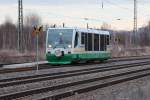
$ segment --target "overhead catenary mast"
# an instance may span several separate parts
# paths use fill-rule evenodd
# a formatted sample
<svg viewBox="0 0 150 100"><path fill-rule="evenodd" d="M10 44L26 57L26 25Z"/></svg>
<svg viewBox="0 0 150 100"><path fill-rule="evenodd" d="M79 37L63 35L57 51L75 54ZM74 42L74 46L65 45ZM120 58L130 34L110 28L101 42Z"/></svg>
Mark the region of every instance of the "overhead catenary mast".
<svg viewBox="0 0 150 100"><path fill-rule="evenodd" d="M134 0L134 24L133 35L134 33L133 38L133 42L135 46L137 43L137 0Z"/></svg>
<svg viewBox="0 0 150 100"><path fill-rule="evenodd" d="M104 8L104 4L103 0L102 1L101 7Z"/></svg>
<svg viewBox="0 0 150 100"><path fill-rule="evenodd" d="M18 50L19 52L23 52L23 5L22 0L18 0L18 41L17 39Z"/></svg>

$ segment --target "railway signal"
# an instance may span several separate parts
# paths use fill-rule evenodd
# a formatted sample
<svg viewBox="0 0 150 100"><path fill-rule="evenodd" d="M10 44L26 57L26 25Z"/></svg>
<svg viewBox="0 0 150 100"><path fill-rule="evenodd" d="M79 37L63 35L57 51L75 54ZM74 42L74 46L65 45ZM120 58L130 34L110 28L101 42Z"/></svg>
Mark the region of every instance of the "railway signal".
<svg viewBox="0 0 150 100"><path fill-rule="evenodd" d="M38 35L42 33L43 31L43 27L41 26L39 27L35 26L34 25L32 34L34 35Z"/></svg>
<svg viewBox="0 0 150 100"><path fill-rule="evenodd" d="M37 73L39 69L39 63L38 65L39 59L39 45L38 47L39 43L38 45L39 40L39 36L43 31L43 27L41 25L40 27L34 26L32 34L35 36L36 36L36 60L37 64L36 62L37 68Z"/></svg>

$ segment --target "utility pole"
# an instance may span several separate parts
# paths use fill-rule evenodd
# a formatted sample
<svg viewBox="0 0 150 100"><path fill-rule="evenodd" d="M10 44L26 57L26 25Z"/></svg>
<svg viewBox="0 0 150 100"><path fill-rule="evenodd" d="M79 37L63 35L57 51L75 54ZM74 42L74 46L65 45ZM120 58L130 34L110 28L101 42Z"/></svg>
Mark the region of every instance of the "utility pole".
<svg viewBox="0 0 150 100"><path fill-rule="evenodd" d="M133 37L133 41L134 45L137 45L137 0L134 0L134 24L133 35L134 33Z"/></svg>
<svg viewBox="0 0 150 100"><path fill-rule="evenodd" d="M18 37L17 41L18 49L19 52L23 52L23 5L22 0L18 0Z"/></svg>
<svg viewBox="0 0 150 100"><path fill-rule="evenodd" d="M101 7L104 8L104 4L103 0L102 1Z"/></svg>
<svg viewBox="0 0 150 100"><path fill-rule="evenodd" d="M85 21L87 21L86 27L88 30L89 26L88 21L89 19L88 18L84 18Z"/></svg>

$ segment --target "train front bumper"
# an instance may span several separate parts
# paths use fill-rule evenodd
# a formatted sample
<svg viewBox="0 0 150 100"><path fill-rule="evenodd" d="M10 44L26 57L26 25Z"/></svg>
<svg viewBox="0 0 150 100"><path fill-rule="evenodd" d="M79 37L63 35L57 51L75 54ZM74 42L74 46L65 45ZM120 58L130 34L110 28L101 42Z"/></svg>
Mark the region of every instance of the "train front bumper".
<svg viewBox="0 0 150 100"><path fill-rule="evenodd" d="M59 57L58 57L54 54L46 54L46 58L49 63L52 64L71 64L72 61L78 58L76 54L64 54L63 56Z"/></svg>

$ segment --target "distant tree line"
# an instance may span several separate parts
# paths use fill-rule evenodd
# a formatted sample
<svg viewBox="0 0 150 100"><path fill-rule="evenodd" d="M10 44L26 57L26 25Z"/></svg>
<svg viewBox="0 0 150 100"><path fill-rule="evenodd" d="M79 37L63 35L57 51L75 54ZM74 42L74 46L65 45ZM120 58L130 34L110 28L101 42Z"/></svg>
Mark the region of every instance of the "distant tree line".
<svg viewBox="0 0 150 100"><path fill-rule="evenodd" d="M17 44L18 28L17 24L14 24L10 21L12 20L7 19L4 23L0 25L0 50L5 49L9 50L10 49L17 50ZM32 34L33 28L33 26L38 25L36 26L41 25L41 19L38 15L34 14L29 14L31 15L26 16L24 21L23 36L23 41L24 41L22 45L23 45L25 51L31 51L35 50L36 37ZM105 30L109 30L111 34L112 38L112 43L116 43L117 40L117 43L123 45L127 45L131 43L132 43L133 37L133 32L131 31L120 31L110 30L110 28L111 26L105 23L101 26L101 29ZM143 28L138 29L138 33L137 33L136 37L138 41L138 45L143 46L150 46L150 21L147 26L141 27ZM45 45L46 33L47 32L43 31L39 38L39 45L40 49L45 49ZM57 25L50 25L52 26L44 25L46 31L46 28L50 27L54 27Z"/></svg>
<svg viewBox="0 0 150 100"><path fill-rule="evenodd" d="M148 22L148 25L139 29L138 34L138 40L140 41L140 45L145 46L150 46L150 22Z"/></svg>
<svg viewBox="0 0 150 100"><path fill-rule="evenodd" d="M5 49L9 50L10 49L17 50L18 31L18 27L17 25L12 23L11 20L7 19L4 23L0 25L0 50L2 49L6 50ZM41 20L39 16L35 14L31 14L27 16L26 16L24 21L23 34L23 44L20 44L24 46L23 47L24 51L30 51L35 50L36 37L32 34L33 28L36 25L41 25ZM39 41L39 46L41 49L45 49L45 39L46 35L44 31L43 33L40 34Z"/></svg>
<svg viewBox="0 0 150 100"><path fill-rule="evenodd" d="M16 25L15 25L8 21L7 20L4 24L0 25L0 42L1 40L0 45L0 49L16 49L17 43L16 39L17 41L17 29Z"/></svg>
<svg viewBox="0 0 150 100"><path fill-rule="evenodd" d="M136 34L135 36L133 32L134 31L125 31L127 30L122 31L110 30L109 28L105 27L106 28L102 27L102 29L109 30L111 34L112 39L112 43L115 43L113 44L117 43L119 45L129 46L131 45L132 47L132 43L134 46L134 44L138 46L150 46L150 22L147 23L149 24L138 29L137 33ZM107 26L109 25L104 25Z"/></svg>

